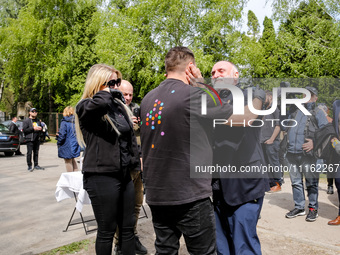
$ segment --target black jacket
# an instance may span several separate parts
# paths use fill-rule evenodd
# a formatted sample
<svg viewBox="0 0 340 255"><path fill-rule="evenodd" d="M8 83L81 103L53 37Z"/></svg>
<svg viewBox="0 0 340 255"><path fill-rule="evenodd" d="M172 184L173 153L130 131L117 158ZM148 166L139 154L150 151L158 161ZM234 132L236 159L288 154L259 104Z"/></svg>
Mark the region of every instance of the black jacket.
<svg viewBox="0 0 340 255"><path fill-rule="evenodd" d="M25 139L28 141L33 141L38 140L40 135L42 131L35 131L33 127L33 120L30 118L26 118L23 122L23 132L25 135ZM34 120L37 122L37 126L41 126L41 124L40 120L36 119Z"/></svg>
<svg viewBox="0 0 340 255"><path fill-rule="evenodd" d="M227 166L235 166L237 170L242 170L241 167L258 167L265 165L263 153L260 143L260 127L230 127L226 125L220 125L215 127L214 136L215 140L214 153L214 165ZM231 206L236 206L259 199L265 195L265 191L269 191L269 185L267 173L237 173L228 172L226 173L220 173L220 191L226 203ZM232 95L226 97L221 100L233 105L233 100ZM247 103L247 91L244 91L245 106ZM216 188L214 182L213 184L213 189ZM215 195L220 192L214 192Z"/></svg>
<svg viewBox="0 0 340 255"><path fill-rule="evenodd" d="M12 121L10 125L9 126L9 130L10 132L16 134L14 135L19 135L20 133L20 131L17 125Z"/></svg>
<svg viewBox="0 0 340 255"><path fill-rule="evenodd" d="M122 114L127 120L128 117L126 112L112 96L111 94L105 91L100 91L91 98L85 99L79 102L76 108L76 112L79 118L80 126L86 146L83 165L83 172L110 173L116 173L122 171L120 159L121 159L121 153L118 140L118 136L108 121L104 119L104 115L113 111L118 114ZM129 121L131 129L128 145L128 149L131 155L130 165L129 168L133 168L140 163L136 140L131 123Z"/></svg>

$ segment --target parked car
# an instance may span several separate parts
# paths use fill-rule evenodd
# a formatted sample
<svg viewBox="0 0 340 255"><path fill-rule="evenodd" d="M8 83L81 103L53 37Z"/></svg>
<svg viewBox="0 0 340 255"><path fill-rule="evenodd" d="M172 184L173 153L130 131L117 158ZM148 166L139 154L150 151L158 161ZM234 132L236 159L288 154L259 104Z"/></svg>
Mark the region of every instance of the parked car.
<svg viewBox="0 0 340 255"><path fill-rule="evenodd" d="M7 156L11 156L15 153L14 152L18 150L19 146L19 136L14 134L9 131L8 127L2 124L0 124L0 152L5 152L3 153Z"/></svg>
<svg viewBox="0 0 340 255"><path fill-rule="evenodd" d="M26 144L27 140L26 142L25 136L23 132L23 120L17 120L17 122L16 123L20 131L19 140L21 145L24 144ZM12 122L11 120L6 120L8 121L4 121L0 123L2 124L9 128L9 127Z"/></svg>

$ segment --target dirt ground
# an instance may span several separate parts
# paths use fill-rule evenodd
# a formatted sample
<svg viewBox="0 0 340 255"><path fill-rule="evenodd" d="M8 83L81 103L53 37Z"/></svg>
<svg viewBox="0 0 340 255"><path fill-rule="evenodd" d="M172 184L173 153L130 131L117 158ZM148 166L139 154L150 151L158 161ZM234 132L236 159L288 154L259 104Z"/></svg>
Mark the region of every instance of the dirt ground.
<svg viewBox="0 0 340 255"><path fill-rule="evenodd" d="M95 232L86 235L82 224L70 226L67 232L64 231L75 205L74 199L66 199L58 203L55 197L56 185L62 173L66 171L64 160L57 157L57 146L53 144L45 144L41 146L39 157L39 164L46 169L42 171L27 172L26 157L20 156L6 157L0 154L0 213L0 224L2 228L0 232L0 254L9 255L34 255L85 239L91 239L91 244L87 249L76 253L81 255L95 254L94 247ZM286 178L281 192L270 194L266 194L258 226L258 234L261 242L263 254L340 254L340 226L328 226L327 222L335 218L338 211L338 203L337 194L330 195L326 194L327 184L325 179L320 179L319 192L319 218L314 222L306 222L304 217L298 217L294 219L286 219L285 214L294 207L290 179ZM151 215L148 206L144 204L148 217L140 219L138 223L138 229L141 242L146 246L150 254L155 254L154 243L155 237L151 220ZM83 209L82 213L85 219L93 219L93 213L91 205L86 204ZM182 239L180 254L188 254ZM92 229L97 225L92 221L87 223L87 228ZM76 211L74 219L79 221L80 215ZM26 154L26 146L22 146L22 152Z"/></svg>
<svg viewBox="0 0 340 255"><path fill-rule="evenodd" d="M325 178L320 180L319 208L319 218L314 222L305 222L305 216L301 216L294 219L286 219L284 214L293 208L290 180L286 178L281 192L270 194L266 194L260 219L258 225L258 234L261 242L262 252L265 255L277 254L318 255L323 255L340 254L340 226L330 226L326 223L337 215L337 194L329 195L326 194L327 187ZM154 244L155 236L152 225L151 217L140 219L138 225L138 229L141 242L145 245L149 252L148 254L155 254ZM83 250L76 254L84 255L95 254L94 247L95 236L93 236L87 251ZM184 255L189 254L186 249L183 237L181 240L181 246L179 254ZM148 216L151 216L149 209L145 203Z"/></svg>

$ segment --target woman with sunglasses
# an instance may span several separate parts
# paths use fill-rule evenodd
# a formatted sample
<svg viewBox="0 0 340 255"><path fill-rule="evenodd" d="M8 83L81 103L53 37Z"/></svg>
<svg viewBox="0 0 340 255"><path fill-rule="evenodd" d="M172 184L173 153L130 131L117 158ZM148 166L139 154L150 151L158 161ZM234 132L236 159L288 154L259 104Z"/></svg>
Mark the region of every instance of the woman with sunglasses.
<svg viewBox="0 0 340 255"><path fill-rule="evenodd" d="M139 163L139 155L131 121L132 113L124 103L124 98L120 91L116 90L120 83L122 77L120 72L113 67L102 64L96 64L89 69L82 98L76 106L76 123L77 137L80 145L86 146L83 164L84 181L84 189L88 192L98 226L96 245L96 253L100 255L111 255L113 238L118 225L120 232L120 245L123 255L135 255L134 218L134 190L130 175L130 169L134 169Z"/></svg>

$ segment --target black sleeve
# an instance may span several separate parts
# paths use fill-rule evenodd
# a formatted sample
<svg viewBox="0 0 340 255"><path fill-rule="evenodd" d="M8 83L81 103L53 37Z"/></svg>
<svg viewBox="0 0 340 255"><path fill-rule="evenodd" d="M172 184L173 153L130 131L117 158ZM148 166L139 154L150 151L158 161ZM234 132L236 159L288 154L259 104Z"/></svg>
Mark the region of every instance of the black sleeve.
<svg viewBox="0 0 340 255"><path fill-rule="evenodd" d="M93 98L84 99L77 104L76 110L79 120L83 122L89 121L93 121L102 117L107 113L109 106L112 100L112 97L110 93L105 91L100 91L94 95Z"/></svg>
<svg viewBox="0 0 340 255"><path fill-rule="evenodd" d="M25 135L29 134L34 132L33 125L31 127L29 124L30 119L26 119L23 123L23 131Z"/></svg>
<svg viewBox="0 0 340 255"><path fill-rule="evenodd" d="M9 127L9 130L11 133L15 133L15 124L12 122Z"/></svg>

